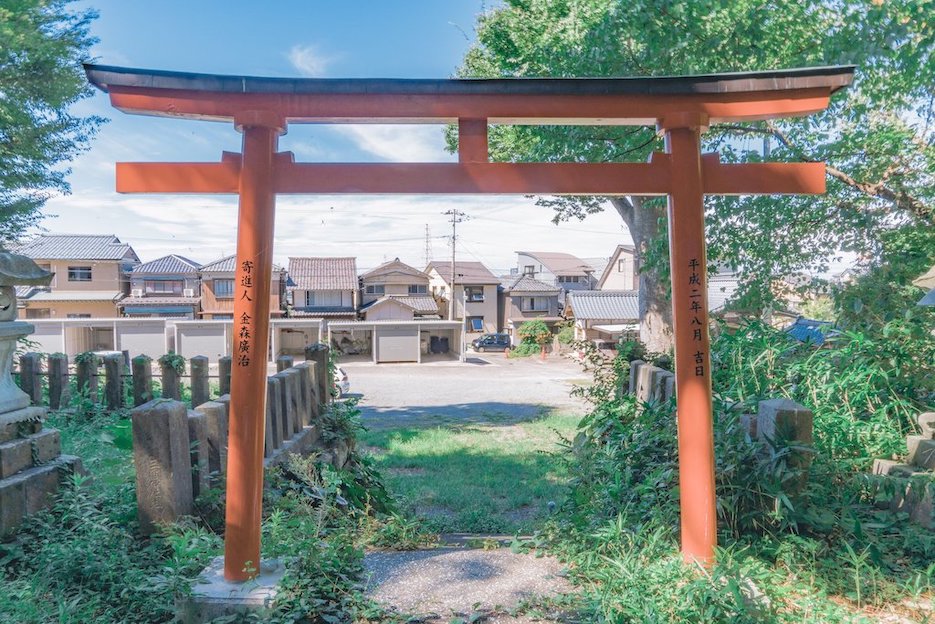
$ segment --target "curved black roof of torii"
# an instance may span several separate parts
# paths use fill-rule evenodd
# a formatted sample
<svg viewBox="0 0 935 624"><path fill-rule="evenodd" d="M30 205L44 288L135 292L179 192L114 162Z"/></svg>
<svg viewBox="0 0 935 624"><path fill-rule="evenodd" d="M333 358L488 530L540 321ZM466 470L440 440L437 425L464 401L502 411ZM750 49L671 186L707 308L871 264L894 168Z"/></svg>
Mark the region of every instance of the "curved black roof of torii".
<svg viewBox="0 0 935 624"><path fill-rule="evenodd" d="M735 72L680 76L593 78L521 78L409 79L385 78L293 78L242 76L155 70L92 64L84 64L87 77L93 85L106 92L113 86L232 93L326 94L508 95L673 95L718 94L817 88L828 88L833 92L852 83L855 66L829 66L746 72Z"/></svg>

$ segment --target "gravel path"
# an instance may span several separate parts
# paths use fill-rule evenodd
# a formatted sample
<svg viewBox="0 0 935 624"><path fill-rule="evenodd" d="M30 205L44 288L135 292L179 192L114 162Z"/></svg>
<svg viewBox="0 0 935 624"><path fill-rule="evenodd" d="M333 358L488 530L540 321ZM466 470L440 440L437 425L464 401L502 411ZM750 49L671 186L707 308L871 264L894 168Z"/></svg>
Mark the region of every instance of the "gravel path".
<svg viewBox="0 0 935 624"><path fill-rule="evenodd" d="M394 552L375 552L366 555L364 562L368 579L367 594L386 607L404 613L447 622L452 617L466 617L475 612L494 612L485 622L525 622L524 616L509 616L509 612L526 600L540 596L553 596L571 592L571 585L561 576L562 566L553 558L513 553L505 548L486 550L441 548L433 550Z"/></svg>

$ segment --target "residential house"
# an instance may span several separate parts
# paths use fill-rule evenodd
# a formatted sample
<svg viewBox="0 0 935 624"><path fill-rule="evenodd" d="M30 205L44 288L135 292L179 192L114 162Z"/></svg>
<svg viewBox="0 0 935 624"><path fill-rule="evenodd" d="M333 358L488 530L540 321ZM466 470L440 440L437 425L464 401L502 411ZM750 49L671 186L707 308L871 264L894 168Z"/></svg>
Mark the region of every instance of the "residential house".
<svg viewBox="0 0 935 624"><path fill-rule="evenodd" d="M634 290L587 290L569 292L565 301L564 312L565 318L574 318L575 340L590 340L598 342L615 342L622 338L639 336L639 292Z"/></svg>
<svg viewBox="0 0 935 624"><path fill-rule="evenodd" d="M229 320L233 318L235 285L236 255L231 255L202 266L199 271L201 282L201 318L208 320ZM270 310L271 317L276 318L283 316L282 306L285 299L285 273L282 268L274 264L271 273Z"/></svg>
<svg viewBox="0 0 935 624"><path fill-rule="evenodd" d="M433 296L440 304L442 318L448 318L449 307L453 299L453 319L464 320L466 331L476 333L492 333L500 330L498 311L498 289L501 281L480 262L456 262L454 266L454 281L452 285L452 263L434 261L429 264L425 271L430 277L430 290Z"/></svg>
<svg viewBox="0 0 935 624"><path fill-rule="evenodd" d="M199 264L182 256L172 254L137 266L129 272L130 288L130 296L121 300L118 305L124 316L139 318L179 318L191 320L197 318L200 310L200 293Z"/></svg>
<svg viewBox="0 0 935 624"><path fill-rule="evenodd" d="M558 252L541 252L517 251L517 274L527 276L558 287L563 291L561 299L565 299L563 294L573 290L589 290L594 288L596 281L594 268L582 259L570 254Z"/></svg>
<svg viewBox="0 0 935 624"><path fill-rule="evenodd" d="M501 327L507 332L514 335L521 325L529 320L538 319L543 321L551 327L561 321L559 298L562 292L560 288L525 275L517 277L513 277L503 280L502 285ZM513 341L518 344L518 339Z"/></svg>
<svg viewBox="0 0 935 624"><path fill-rule="evenodd" d="M107 318L118 317L117 302L128 294L129 283L125 274L139 263L139 258L130 245L123 243L114 235L82 235L42 234L29 241L14 247L15 252L31 258L41 267L55 274L49 288L27 287L16 289L26 319Z"/></svg>
<svg viewBox="0 0 935 624"><path fill-rule="evenodd" d="M639 290L639 277L635 259L635 249L633 245L621 245L617 246L609 261L604 268L595 287L598 290Z"/></svg>
<svg viewBox="0 0 935 624"><path fill-rule="evenodd" d="M360 311L365 321L394 320L439 319L437 303L430 293L429 288L431 279L428 274L412 267L396 258L365 273L360 277L361 299L362 305Z"/></svg>
<svg viewBox="0 0 935 624"><path fill-rule="evenodd" d="M290 257L289 262L289 289L292 301L292 316L308 316L330 319L356 320L357 316L358 298L358 281L355 257Z"/></svg>

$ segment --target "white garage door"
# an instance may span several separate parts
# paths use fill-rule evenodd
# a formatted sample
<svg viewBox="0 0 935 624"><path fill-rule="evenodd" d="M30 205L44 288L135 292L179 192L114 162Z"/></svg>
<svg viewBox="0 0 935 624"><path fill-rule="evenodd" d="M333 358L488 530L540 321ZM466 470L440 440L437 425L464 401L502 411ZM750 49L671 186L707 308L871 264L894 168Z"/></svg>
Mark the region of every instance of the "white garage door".
<svg viewBox="0 0 935 624"><path fill-rule="evenodd" d="M419 357L419 338L418 327L387 327L383 328L376 328L376 344L377 348L376 357L376 362L417 362Z"/></svg>

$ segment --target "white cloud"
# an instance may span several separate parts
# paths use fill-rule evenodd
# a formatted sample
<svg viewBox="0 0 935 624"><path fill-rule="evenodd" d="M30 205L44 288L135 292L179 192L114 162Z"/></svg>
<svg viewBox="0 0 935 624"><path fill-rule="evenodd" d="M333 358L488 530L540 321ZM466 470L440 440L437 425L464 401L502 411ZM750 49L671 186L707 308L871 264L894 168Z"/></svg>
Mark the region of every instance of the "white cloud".
<svg viewBox="0 0 935 624"><path fill-rule="evenodd" d="M352 140L358 148L383 160L401 162L441 162L454 160L455 156L446 151L442 126L434 125L400 124L394 125L376 124L348 125L335 126L336 131Z"/></svg>
<svg viewBox="0 0 935 624"><path fill-rule="evenodd" d="M296 44L288 52L287 57L291 64L301 75L309 77L320 77L325 75L327 67L333 59L323 56L315 45L305 44L306 45Z"/></svg>

